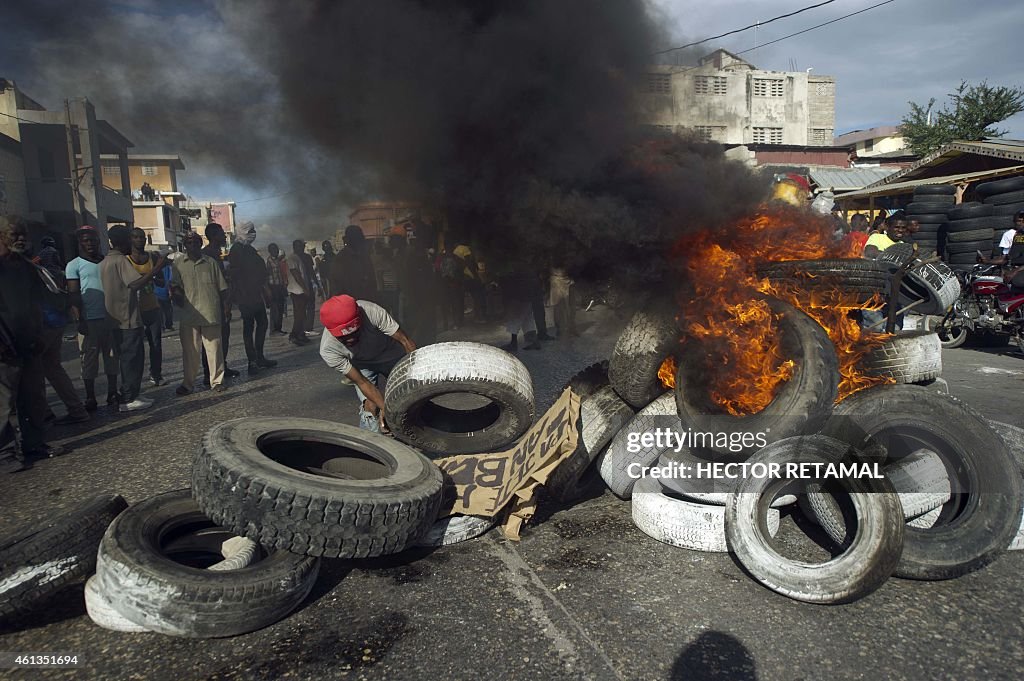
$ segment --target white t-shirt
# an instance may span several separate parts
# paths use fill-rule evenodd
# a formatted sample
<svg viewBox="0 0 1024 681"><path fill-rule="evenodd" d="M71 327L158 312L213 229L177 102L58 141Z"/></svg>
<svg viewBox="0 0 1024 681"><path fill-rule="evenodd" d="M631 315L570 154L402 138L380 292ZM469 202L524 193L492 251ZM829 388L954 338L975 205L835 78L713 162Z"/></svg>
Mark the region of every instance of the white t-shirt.
<svg viewBox="0 0 1024 681"><path fill-rule="evenodd" d="M296 279L292 270L298 271L301 277L302 273L302 264L300 258L297 254L293 253L288 255L286 260L288 269L288 276L287 291L289 294L300 295L304 294L305 290L299 280Z"/></svg>
<svg viewBox="0 0 1024 681"><path fill-rule="evenodd" d="M1013 243L1013 239L1017 232L1015 228L1010 228L1004 232L999 243L999 247L1003 255L1008 255Z"/></svg>
<svg viewBox="0 0 1024 681"><path fill-rule="evenodd" d="M352 366L351 361L352 351L326 329L324 329L320 346L320 354L323 360L332 368L343 374L347 373ZM367 321L386 335L391 336L399 330L399 325L384 308L372 302L364 300L357 300L357 305L364 311Z"/></svg>

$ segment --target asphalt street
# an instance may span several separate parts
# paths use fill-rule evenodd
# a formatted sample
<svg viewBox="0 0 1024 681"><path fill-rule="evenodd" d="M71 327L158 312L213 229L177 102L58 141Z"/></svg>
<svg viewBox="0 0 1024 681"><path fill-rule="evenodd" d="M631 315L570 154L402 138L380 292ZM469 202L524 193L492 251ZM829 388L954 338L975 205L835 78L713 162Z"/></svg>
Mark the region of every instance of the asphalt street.
<svg viewBox="0 0 1024 681"><path fill-rule="evenodd" d="M605 492L567 509L545 503L520 543L505 541L497 531L458 545L363 561L325 560L312 594L297 612L267 629L234 638L196 641L153 634L118 634L94 626L85 613L81 584L67 589L56 603L0 633L0 651L78 653L80 669L43 671L45 678L157 679L697 679L1018 679L1023 666L1024 552L1006 554L985 569L953 581L925 582L891 579L871 596L847 606L805 605L773 593L748 577L729 555L692 552L658 543L632 526L629 504ZM134 503L156 493L188 486L190 462L204 431L223 420L244 416L314 417L356 424L356 398L320 361L315 343L299 349L277 336L268 341L268 354L281 365L254 378L245 377L240 332L234 330L228 363L244 371L224 394L202 391L182 399L173 395L180 376L180 349L175 335L164 338L168 385L143 392L157 401L152 410L127 416L100 412L92 423L51 430L51 440L74 447L67 456L38 462L31 470L0 478L0 534L63 509L92 494L109 490ZM1024 357L1009 350L963 348L944 352L944 375L952 392L989 418L1024 427ZM608 355L624 319L601 308L579 316L582 337L518 353L533 375L539 411L551 404L568 377L584 366ZM499 326L469 326L444 337L502 344L507 338ZM7 678L42 678L36 669L0 673ZM66 365L76 375L77 360Z"/></svg>

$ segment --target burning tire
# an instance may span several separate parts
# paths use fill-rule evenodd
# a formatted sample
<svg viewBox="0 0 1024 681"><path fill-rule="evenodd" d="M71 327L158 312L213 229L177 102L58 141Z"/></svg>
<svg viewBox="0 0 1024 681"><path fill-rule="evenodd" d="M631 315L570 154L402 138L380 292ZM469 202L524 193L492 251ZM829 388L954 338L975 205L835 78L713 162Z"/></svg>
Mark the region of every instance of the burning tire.
<svg viewBox="0 0 1024 681"><path fill-rule="evenodd" d="M805 313L778 299L766 298L771 311L782 315L780 322L781 345L784 356L794 360L796 364L792 377L780 386L773 400L759 412L748 416L734 417L721 414L710 401L700 379L703 368L699 362L681 361L678 369L675 392L676 405L682 429L725 434L731 443L748 433L764 433L768 443L794 436L817 432L830 416L838 392L839 374L835 347L824 329ZM745 446L739 451L718 447L710 448L724 455L752 454L757 446Z"/></svg>
<svg viewBox="0 0 1024 681"><path fill-rule="evenodd" d="M874 591L891 575L900 558L904 529L898 496L886 479L850 478L837 481L848 494L857 520L856 540L837 556L824 563L812 564L790 559L777 552L770 539L769 526L770 503L775 493L792 481L765 476L746 478L726 506L725 529L729 548L748 572L768 588L794 599L814 603L842 603L854 601ZM768 464L777 463L784 472L789 462L830 464L843 461L849 449L845 443L821 436L807 436L778 441L762 450L750 461Z"/></svg>
<svg viewBox="0 0 1024 681"><path fill-rule="evenodd" d="M113 495L101 495L77 505L70 511L35 527L25 529L0 540L0 618L5 620L31 610L72 582L91 573L96 565L96 550L107 527L128 505L122 497Z"/></svg>
<svg viewBox="0 0 1024 681"><path fill-rule="evenodd" d="M959 280L950 268L941 262L916 263L904 274L897 299L897 303L901 309L913 303L918 303L913 309L916 314L943 315L961 294ZM877 261L888 263L893 273L903 264L902 254L895 252L890 255L892 248L884 250Z"/></svg>
<svg viewBox="0 0 1024 681"><path fill-rule="evenodd" d="M263 553L247 567L229 571L213 571L205 564L220 557L212 546L203 548L200 540L204 538L219 542L218 532L229 535L203 515L187 489L154 496L128 509L110 525L99 547L94 588L103 599L101 604L130 622L149 631L192 638L214 638L232 636L257 630L278 621L297 607L309 593L317 576L319 564L318 559L282 551Z"/></svg>
<svg viewBox="0 0 1024 681"><path fill-rule="evenodd" d="M498 451L522 436L532 424L534 415L534 393L530 375L523 363L510 354L493 346L468 342L448 342L421 347L399 360L389 376L385 390L385 419L396 438L431 455L449 455Z"/></svg>
<svg viewBox="0 0 1024 681"><path fill-rule="evenodd" d="M674 397L671 392L667 392L639 412L614 437L606 449L598 456L597 463L600 474L605 483L617 497L629 499L637 479L629 475L629 468L633 463L646 468L654 464L666 448L657 446L644 446L640 443L630 451L629 433L647 433L658 427L672 427L678 430L679 424Z"/></svg>
<svg viewBox="0 0 1024 681"><path fill-rule="evenodd" d="M652 538L672 546L707 552L728 552L725 534L725 506L714 505L681 499L665 489L657 479L647 477L636 482L632 497L632 518L636 527ZM772 537L778 532L780 518L778 510L770 509L767 514L767 528Z"/></svg>
<svg viewBox="0 0 1024 681"><path fill-rule="evenodd" d="M1021 476L1005 474L1015 466L1003 440L982 417L953 397L920 386L886 385L862 391L841 402L824 432L859 448L872 444L886 448L888 462L898 462L911 453L924 449L934 452L941 458L950 481L951 501L944 505L936 525L928 529L908 528L902 558L895 574L909 578L931 580L954 578L981 568L991 562L1009 545L1017 530L1024 505Z"/></svg>
<svg viewBox="0 0 1024 681"><path fill-rule="evenodd" d="M932 380L942 374L941 345L939 337L935 332L922 330L902 332L888 339L881 345L871 350L861 361L861 367L864 372L872 375L889 377L897 383L913 383Z"/></svg>
<svg viewBox="0 0 1024 681"><path fill-rule="evenodd" d="M855 259L803 260L766 263L758 266L757 274L773 283L795 287L806 292L834 292L847 295L856 294L859 302L867 302L877 295L887 295L889 291L891 276L889 267L876 261L857 258Z"/></svg>
<svg viewBox="0 0 1024 681"><path fill-rule="evenodd" d="M585 471L598 456L600 452L608 443L635 415L633 409L620 398L609 384L581 399L578 445L575 451L555 469L544 486L550 496L564 503L574 501L582 490L578 484Z"/></svg>
<svg viewBox="0 0 1024 681"><path fill-rule="evenodd" d="M665 359L678 354L681 333L675 317L676 312L664 303L646 308L636 313L618 338L612 353L609 365L609 381L621 398L635 409L642 409L664 392L665 388L658 376L658 371Z"/></svg>
<svg viewBox="0 0 1024 681"><path fill-rule="evenodd" d="M427 532L436 519L441 499L442 473L428 458L391 438L331 422L293 418L241 418L219 424L208 432L192 467L192 491L200 507L213 521L266 546L314 556L361 558L400 552Z"/></svg>

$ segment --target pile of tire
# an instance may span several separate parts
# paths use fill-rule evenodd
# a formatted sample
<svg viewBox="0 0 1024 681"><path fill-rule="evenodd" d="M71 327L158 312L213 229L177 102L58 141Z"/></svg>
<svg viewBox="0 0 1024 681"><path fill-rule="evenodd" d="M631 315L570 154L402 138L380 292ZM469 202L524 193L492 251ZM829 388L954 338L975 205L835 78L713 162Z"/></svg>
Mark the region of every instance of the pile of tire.
<svg viewBox="0 0 1024 681"><path fill-rule="evenodd" d="M1000 240L1004 232L1014 227L1013 216L1019 211L1024 210L1024 176L1015 176L982 183L975 187L975 192L985 205L992 205L991 225L994 231L992 248L995 255L999 246Z"/></svg>
<svg viewBox="0 0 1024 681"><path fill-rule="evenodd" d="M925 255L931 255L939 252L941 238L945 238L944 227L947 221L947 212L954 206L956 189L951 185L924 185L915 189L912 202L903 209L909 218L917 220L919 224L919 230L911 236L911 241L917 243L919 252Z"/></svg>
<svg viewBox="0 0 1024 681"><path fill-rule="evenodd" d="M121 497L101 496L48 525L0 539L0 620L23 615L70 582L90 575L84 592L87 612L96 624L115 631L160 633L191 638L228 637L260 629L284 618L305 600L317 577L321 558L368 558L397 553L412 547L447 545L479 536L494 526L494 519L469 516L438 518L442 500L443 473L428 456L496 451L522 437L534 421L534 394L529 372L516 357L494 347L473 343L441 343L413 351L394 367L385 394L387 419L399 440L333 422L298 418L241 418L218 424L206 434L193 462L191 488L163 493L129 507ZM579 469L589 465L590 449L599 447L587 431L581 439ZM606 395L583 401L590 412L606 417ZM450 402L461 397L483 400L468 410ZM615 429L625 416L607 426Z"/></svg>
<svg viewBox="0 0 1024 681"><path fill-rule="evenodd" d="M994 206L977 202L968 202L957 205L948 212L947 232L944 247L944 259L952 270L970 271L977 262L979 253L987 257L992 254L996 223Z"/></svg>
<svg viewBox="0 0 1024 681"><path fill-rule="evenodd" d="M824 329L800 310L770 297L767 302L780 319L783 348L795 364L794 374L761 412L740 418L722 415L708 401L701 381L702 361L686 352L676 311L663 307L648 308L635 315L617 341L609 364L610 388L638 413L614 435L597 459L598 473L615 496L631 500L634 525L656 540L679 548L732 553L750 575L772 590L798 600L815 603L847 603L871 593L893 575L918 579L949 579L983 567L1009 547L1021 529L1024 495L1020 478L996 473L1013 464L1003 439L980 416L947 394L914 383L929 383L941 373L941 350L935 333L913 331L894 335L865 356L862 368L895 383L859 391L836 405L839 379L837 354ZM878 464L884 476L847 478L824 485L790 478L746 477L697 480L680 473L718 464L752 464L836 463L853 461ZM819 525L832 559L813 565L782 555L773 539L785 517L798 519L797 526ZM727 434L726 440L691 444L652 435L658 432ZM678 366L673 389L666 388L659 371L670 356ZM784 277L785 263L776 263L765 276ZM740 435L759 432L764 439L748 444ZM869 277L855 267L852 275L863 284ZM819 277L808 277L807 286L821 285ZM826 269L842 269L833 262Z"/></svg>

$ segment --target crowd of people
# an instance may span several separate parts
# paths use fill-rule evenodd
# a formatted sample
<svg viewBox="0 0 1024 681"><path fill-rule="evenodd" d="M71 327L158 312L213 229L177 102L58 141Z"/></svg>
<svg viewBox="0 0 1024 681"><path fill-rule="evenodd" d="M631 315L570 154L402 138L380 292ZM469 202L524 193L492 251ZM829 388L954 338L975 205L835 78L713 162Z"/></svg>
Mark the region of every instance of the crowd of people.
<svg viewBox="0 0 1024 681"><path fill-rule="evenodd" d="M154 401L141 395L145 374L153 387L166 384L163 337L177 326L183 376L174 393L180 397L193 393L202 366L202 385L222 393L228 380L242 375L226 363L234 308L240 315L248 375L258 374L278 364L264 354L267 335L278 334L301 346L311 343L318 301L336 329L349 327L335 322L340 299L345 310L369 310L369 317L391 334L402 327L396 342L403 350L434 342L439 331L463 327L469 314L476 323L503 319L511 337L506 350L529 349L539 349L541 341L553 339L545 319L545 302L554 305L557 335L576 336L572 280L562 270L543 270L530 263L505 263L491 272L466 243L439 250L430 226L408 224L394 228L384 239L368 240L359 226L349 225L337 253L329 240L322 243L322 253L307 252L304 240L294 240L287 256L272 242L263 256L253 245L257 232L252 222L236 226L231 247L222 226L211 222L204 230L185 233L181 252L161 253L148 249L145 230L116 224L107 228L108 247L104 255L99 230L86 224L74 233L77 255L64 263L51 236L31 244L27 222L13 216L0 223L0 394L7 415L0 433L0 472L23 470L33 459L61 455L64 448L44 442L48 425L87 422L100 407L104 387L106 406L120 413L150 409ZM60 360L67 327L76 328L83 393L79 393ZM67 410L59 419L48 406L47 382ZM331 351L335 368L344 364L352 349L334 343ZM361 380L356 380L361 405L378 396ZM380 411L361 409L361 423L368 427ZM293 322L290 331L283 329L289 306Z"/></svg>

